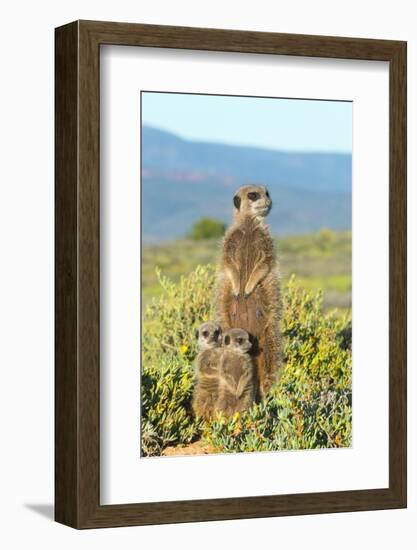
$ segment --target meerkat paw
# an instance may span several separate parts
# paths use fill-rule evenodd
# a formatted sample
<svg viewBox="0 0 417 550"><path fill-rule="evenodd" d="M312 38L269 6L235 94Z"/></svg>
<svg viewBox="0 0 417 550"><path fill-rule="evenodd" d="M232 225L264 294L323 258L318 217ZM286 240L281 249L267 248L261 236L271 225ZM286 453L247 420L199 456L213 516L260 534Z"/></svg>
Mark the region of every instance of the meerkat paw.
<svg viewBox="0 0 417 550"><path fill-rule="evenodd" d="M248 297L252 294L253 290L253 289L246 287L244 293L244 297L245 299L250 298Z"/></svg>

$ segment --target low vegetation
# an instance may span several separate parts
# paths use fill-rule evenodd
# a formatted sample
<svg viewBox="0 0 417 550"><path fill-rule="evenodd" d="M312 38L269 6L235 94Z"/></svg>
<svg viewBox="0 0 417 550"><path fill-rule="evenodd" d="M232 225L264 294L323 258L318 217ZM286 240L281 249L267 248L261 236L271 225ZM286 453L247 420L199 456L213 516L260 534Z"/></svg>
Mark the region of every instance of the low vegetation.
<svg viewBox="0 0 417 550"><path fill-rule="evenodd" d="M210 265L203 267L199 266L187 276L180 276L177 281L170 280L158 270L156 276L160 289L158 296L147 304L143 312L142 357L142 396L141 453L145 456L160 455L168 446L183 446L198 440L206 442L214 452L227 452L342 447L351 446L352 417L351 400L351 326L350 313L343 314L335 310L323 312L322 292L305 290L292 276L285 285L283 325L285 362L279 380L273 388L268 399L241 415L237 414L231 419L226 419L220 414L209 423L195 417L191 409L193 386L193 364L197 351L194 335L196 327L203 321L213 317L212 309L215 270Z"/></svg>
<svg viewBox="0 0 417 550"><path fill-rule="evenodd" d="M351 232L335 232L328 229L323 229L316 233L275 238L283 284L287 283L295 272L299 284L308 290L315 290L319 288L323 291L323 304L325 311L336 307L340 310L347 311L351 304ZM203 241L190 238L144 246L142 257L142 296L145 304L149 304L152 298L160 296L163 291L156 275L156 266L173 281L178 282L181 276L189 274L199 265L218 264L221 232L217 237L207 238Z"/></svg>

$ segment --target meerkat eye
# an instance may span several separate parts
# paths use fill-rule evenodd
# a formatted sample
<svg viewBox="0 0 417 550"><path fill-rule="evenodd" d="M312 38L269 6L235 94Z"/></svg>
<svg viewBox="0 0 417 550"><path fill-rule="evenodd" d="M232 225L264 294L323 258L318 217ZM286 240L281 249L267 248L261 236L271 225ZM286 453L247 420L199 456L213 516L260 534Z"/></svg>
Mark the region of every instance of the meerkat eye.
<svg viewBox="0 0 417 550"><path fill-rule="evenodd" d="M237 339L237 343L240 345L242 345L244 341L245 340L241 337L238 337Z"/></svg>
<svg viewBox="0 0 417 550"><path fill-rule="evenodd" d="M207 338L209 336L209 332L206 330L202 331L202 333L203 337Z"/></svg>
<svg viewBox="0 0 417 550"><path fill-rule="evenodd" d="M253 202L257 201L260 197L259 193L255 192L249 192L247 196L249 200Z"/></svg>

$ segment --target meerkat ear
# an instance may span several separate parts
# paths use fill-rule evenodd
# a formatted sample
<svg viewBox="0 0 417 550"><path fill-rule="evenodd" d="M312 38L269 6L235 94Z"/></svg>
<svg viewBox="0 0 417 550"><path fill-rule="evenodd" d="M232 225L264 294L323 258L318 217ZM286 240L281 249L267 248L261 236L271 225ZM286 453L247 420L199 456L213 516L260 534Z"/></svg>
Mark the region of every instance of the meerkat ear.
<svg viewBox="0 0 417 550"><path fill-rule="evenodd" d="M233 199L234 206L235 206L238 211L240 209L241 199L238 195L235 195Z"/></svg>
<svg viewBox="0 0 417 550"><path fill-rule="evenodd" d="M197 329L195 332L195 337L197 341L199 337L199 332Z"/></svg>
<svg viewBox="0 0 417 550"><path fill-rule="evenodd" d="M224 343L226 346L230 344L230 336L228 335L227 334L224 338Z"/></svg>

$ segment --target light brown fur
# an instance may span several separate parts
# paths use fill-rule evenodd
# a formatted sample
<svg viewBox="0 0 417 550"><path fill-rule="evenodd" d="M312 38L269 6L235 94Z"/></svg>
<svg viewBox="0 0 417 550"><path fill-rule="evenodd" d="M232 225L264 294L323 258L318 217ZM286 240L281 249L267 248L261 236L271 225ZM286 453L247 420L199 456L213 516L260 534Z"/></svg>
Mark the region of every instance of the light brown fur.
<svg viewBox="0 0 417 550"><path fill-rule="evenodd" d="M281 335L279 326L281 314L281 295L273 243L268 227L264 223L264 218L269 212L272 202L265 186L244 186L239 189L234 198L235 208L235 221L225 234L223 242L222 262L216 297L217 320L225 330L236 327L244 329L258 340L251 352L255 364L259 390L259 398L264 398L276 380L281 361ZM248 198L248 193L257 193L260 197L254 201Z"/></svg>
<svg viewBox="0 0 417 550"><path fill-rule="evenodd" d="M221 358L219 369L219 381L218 398L215 404L215 411L221 411L227 417L231 416L237 412L242 412L246 410L251 406L255 399L256 393L255 388L256 380L253 362L251 357L248 353L251 347L248 333L241 329L231 329L224 334Z"/></svg>
<svg viewBox="0 0 417 550"><path fill-rule="evenodd" d="M213 415L215 408L215 404L218 398L219 392L219 366L222 354L221 343L221 329L217 323L210 321L202 324L197 332L197 336L199 343L200 351L196 359L195 384L192 406L195 414L202 417L207 418Z"/></svg>

